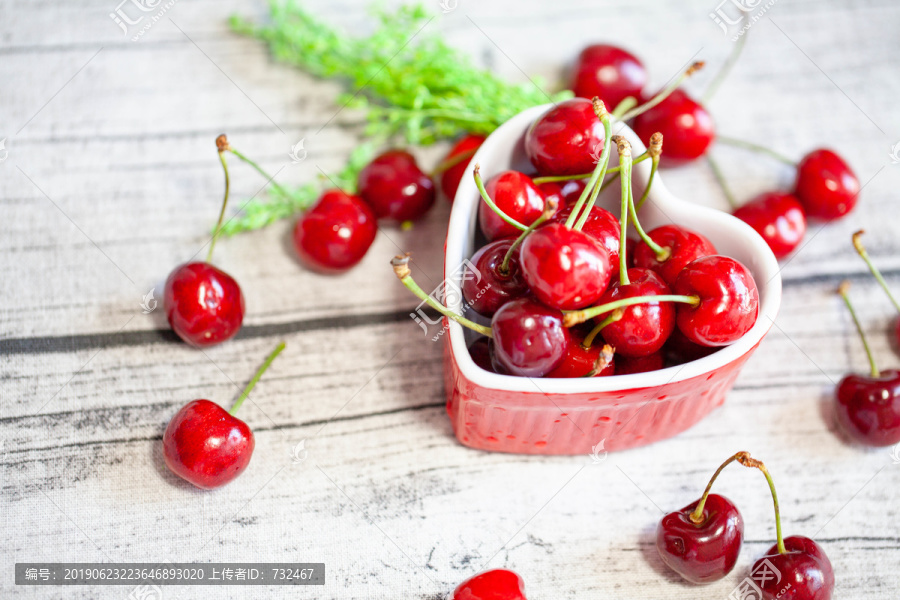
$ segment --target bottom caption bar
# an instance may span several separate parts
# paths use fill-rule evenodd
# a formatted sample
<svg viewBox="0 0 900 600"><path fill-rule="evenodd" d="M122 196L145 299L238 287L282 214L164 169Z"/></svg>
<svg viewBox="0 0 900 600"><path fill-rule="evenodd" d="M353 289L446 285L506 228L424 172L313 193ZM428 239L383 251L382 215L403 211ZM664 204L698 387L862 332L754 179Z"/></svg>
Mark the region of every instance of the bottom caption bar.
<svg viewBox="0 0 900 600"><path fill-rule="evenodd" d="M325 563L15 563L15 585L133 585L157 586L164 585L325 585Z"/></svg>

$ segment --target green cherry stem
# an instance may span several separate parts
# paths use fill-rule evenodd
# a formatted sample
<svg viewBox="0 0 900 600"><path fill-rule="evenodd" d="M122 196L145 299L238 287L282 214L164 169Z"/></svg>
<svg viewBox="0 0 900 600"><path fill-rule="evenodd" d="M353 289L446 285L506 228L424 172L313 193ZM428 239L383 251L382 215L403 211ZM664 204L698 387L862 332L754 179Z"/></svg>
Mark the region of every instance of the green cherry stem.
<svg viewBox="0 0 900 600"><path fill-rule="evenodd" d="M601 120L604 126L604 150L601 158L602 168L599 176L594 182L594 186L590 193L590 197L575 223L575 230L581 230L589 217L599 195L601 188L600 182L603 182L606 176L611 152L611 143L612 136L610 119L608 114L604 114Z"/></svg>
<svg viewBox="0 0 900 600"><path fill-rule="evenodd" d="M583 173L585 174L552 176L545 176L533 178L532 181L537 185L545 183L587 179L591 177L593 173ZM648 152L644 152L633 160L633 166L651 158ZM621 167L610 167L606 170L607 175L614 175L617 177ZM609 184L611 180L607 180L601 191Z"/></svg>
<svg viewBox="0 0 900 600"><path fill-rule="evenodd" d="M526 231L527 227L511 217L510 217L495 204L488 194L484 186L480 173L480 165L476 164L473 171L474 180L484 202L503 220L510 225L522 231Z"/></svg>
<svg viewBox="0 0 900 600"><path fill-rule="evenodd" d="M650 157L652 162L651 166L651 170L646 187L639 202L637 204L636 209L640 210L647 200L659 165L663 144L663 135L659 132L655 132L650 139L650 146L645 154ZM635 164L638 162L636 159Z"/></svg>
<svg viewBox="0 0 900 600"><path fill-rule="evenodd" d="M666 260L670 257L671 253L670 249L664 248L658 245L644 230L639 221L636 206L634 200L633 195L629 190L628 199L628 208L631 220L640 238L654 253L658 261L662 262ZM657 145L661 150L661 134L655 132L654 136L660 136L657 140ZM649 181L642 200L646 198L646 195L650 188L651 181ZM658 164L659 155L657 154L654 159Z"/></svg>
<svg viewBox="0 0 900 600"><path fill-rule="evenodd" d="M237 150L229 146L226 149L253 168L269 182L270 182L275 189L286 198L290 198L291 194L283 187L274 180L274 176L270 175L264 170L254 161Z"/></svg>
<svg viewBox="0 0 900 600"><path fill-rule="evenodd" d="M285 342L280 342L265 360L256 372L253 377L242 392L241 395L228 412L232 416L236 414L245 400L277 356L284 350L286 346Z"/></svg>
<svg viewBox="0 0 900 600"><path fill-rule="evenodd" d="M855 249L859 255L867 265L870 271L881 286L896 309L900 313L900 305L891 292L881 273L871 260L861 240L864 230L859 230L852 235L852 242Z"/></svg>
<svg viewBox="0 0 900 600"><path fill-rule="evenodd" d="M224 152L228 149L228 142L225 134L222 134L216 138L216 144L219 158L223 168L225 181L225 187L224 196L217 222L215 226L206 259L207 264L211 261L213 251L221 230L229 197L230 187L230 178L227 163L224 156Z"/></svg>
<svg viewBox="0 0 900 600"><path fill-rule="evenodd" d="M871 375L874 379L880 377L880 372L878 368L864 332L855 310L850 300L849 295L850 282L845 280L838 286L838 292L842 298L850 313L853 321L863 344L870 366Z"/></svg>
<svg viewBox="0 0 900 600"><path fill-rule="evenodd" d="M650 296L641 296L624 298L604 304L584 309L571 311L564 311L563 325L567 327L571 327L578 324L616 309L641 304L659 302L673 302L689 304L695 306L701 302L699 296L673 295L652 295Z"/></svg>
<svg viewBox="0 0 900 600"><path fill-rule="evenodd" d="M742 52L746 42L748 32L745 31L733 48L722 67L718 71L702 96L702 103L705 105L709 103L733 68Z"/></svg>
<svg viewBox="0 0 900 600"><path fill-rule="evenodd" d="M485 336L493 337L491 328L473 322L451 311L423 291L413 279L408 265L409 259L409 254L402 256L396 256L391 260L391 264L396 275L403 285L420 299L426 302L429 306L450 319Z"/></svg>
<svg viewBox="0 0 900 600"><path fill-rule="evenodd" d="M689 516L689 520L696 525L700 525L704 521L703 517L703 513L708 496L714 483L724 468L733 462L738 460L743 457L750 458L750 454L745 451L741 451L732 456L720 465L711 478L707 486L694 511Z"/></svg>
<svg viewBox="0 0 900 600"><path fill-rule="evenodd" d="M604 328L612 323L620 320L624 315L624 309L616 309L616 310L602 321L601 323L597 324L585 338L582 344L583 348L587 349L591 347L596 337Z"/></svg>
<svg viewBox="0 0 900 600"><path fill-rule="evenodd" d="M612 113L613 116L621 120L621 116L634 108L638 105L638 99L633 96L628 96L621 101L614 109Z"/></svg>
<svg viewBox="0 0 900 600"><path fill-rule="evenodd" d="M616 141L620 164L621 188L620 225L620 250L619 254L620 280L620 285L628 285L630 281L627 272L626 244L629 207L633 203L631 182L632 162L630 143L623 136L617 136Z"/></svg>
<svg viewBox="0 0 900 600"><path fill-rule="evenodd" d="M718 136L716 140L726 145L740 148L762 154L788 165L796 167L796 162L785 156L765 146L742 140L726 136Z"/></svg>
<svg viewBox="0 0 900 600"><path fill-rule="evenodd" d="M786 554L787 552L784 542L782 532L779 503L774 483L772 478L768 470L763 462L752 458L748 454L745 456L738 456L737 461L745 467L759 469L764 475L770 489L773 501L775 517L777 542L777 546L779 554Z"/></svg>
<svg viewBox="0 0 900 600"><path fill-rule="evenodd" d="M729 205L733 210L737 209L739 205L727 182L723 173L717 161L713 159L710 153L707 153L706 158L708 164Z"/></svg>
<svg viewBox="0 0 900 600"><path fill-rule="evenodd" d="M600 98L594 97L592 102L594 111L604 128L604 146L600 157L588 183L582 192L565 223L566 228L572 228L581 213L589 194L593 199L587 209L586 214L591 210L596 197L593 193L597 186L598 182L603 180L608 166L611 149L610 145L611 135L611 125L610 116Z"/></svg>
<svg viewBox="0 0 900 600"><path fill-rule="evenodd" d="M653 98L644 104L630 110L623 114L619 119L624 122L631 119L650 110L662 102L676 90L680 86L682 82L704 66L704 62L700 61L691 64L684 72Z"/></svg>
<svg viewBox="0 0 900 600"><path fill-rule="evenodd" d="M508 250L499 268L499 272L503 275L508 274L509 268L509 263L514 253L530 233L550 219L555 213L558 207L558 203L556 199L551 198L546 200L543 212L533 223L526 228L513 243Z"/></svg>

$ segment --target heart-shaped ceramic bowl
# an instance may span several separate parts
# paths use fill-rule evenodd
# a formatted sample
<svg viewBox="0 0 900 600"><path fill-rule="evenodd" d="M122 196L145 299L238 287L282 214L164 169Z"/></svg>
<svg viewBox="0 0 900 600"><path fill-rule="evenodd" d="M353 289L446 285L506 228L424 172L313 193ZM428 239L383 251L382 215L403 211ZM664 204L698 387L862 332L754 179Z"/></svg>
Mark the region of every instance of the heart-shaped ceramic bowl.
<svg viewBox="0 0 900 600"><path fill-rule="evenodd" d="M735 343L699 360L653 372L610 377L567 379L537 379L501 375L486 371L475 365L466 347L473 334L454 322L446 333L444 370L448 412L457 438L465 445L482 450L532 454L576 454L620 450L666 439L687 429L723 403L740 370L770 328L781 302L781 281L777 261L763 239L750 226L723 212L681 200L669 193L657 173L646 205L641 209L641 222L647 230L669 223L676 223L705 234L722 254L736 258L752 271L760 294L759 316L753 328ZM477 217L480 198L471 173L477 163L485 180L506 169L531 170L522 142L527 128L553 105L544 105L521 112L490 135L475 155L455 197L445 245L445 285L460 286L462 262L472 256L478 235ZM650 160L634 165L634 195L640 197L650 173ZM613 185L599 197L598 204L619 215L620 187ZM632 144L634 157L646 150L639 138L623 123L614 123L614 132L625 136ZM449 309L462 313L460 294L445 294ZM617 162L613 151L610 165Z"/></svg>

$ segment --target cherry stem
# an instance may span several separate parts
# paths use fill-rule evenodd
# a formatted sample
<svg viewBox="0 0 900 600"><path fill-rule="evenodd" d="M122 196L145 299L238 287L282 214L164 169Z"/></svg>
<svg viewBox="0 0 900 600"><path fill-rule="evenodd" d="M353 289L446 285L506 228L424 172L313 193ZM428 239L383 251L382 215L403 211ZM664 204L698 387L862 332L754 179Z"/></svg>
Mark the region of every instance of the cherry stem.
<svg viewBox="0 0 900 600"><path fill-rule="evenodd" d="M503 220L510 225L522 231L526 231L527 227L521 223L509 216L497 206L489 196L484 186L480 173L480 165L476 164L473 173L476 185L485 203Z"/></svg>
<svg viewBox="0 0 900 600"><path fill-rule="evenodd" d="M259 368L254 375L241 394L241 395L228 412L232 416L236 414L246 398L248 398L250 393L277 356L284 350L286 346L285 342L280 342Z"/></svg>
<svg viewBox="0 0 900 600"><path fill-rule="evenodd" d="M638 105L638 99L633 96L628 96L621 101L614 109L612 113L613 116L621 120L621 116L634 108Z"/></svg>
<svg viewBox="0 0 900 600"><path fill-rule="evenodd" d="M706 157L707 162L730 207L735 211L739 206L735 197L727 183L724 175L718 163L712 158L711 154L708 153Z"/></svg>
<svg viewBox="0 0 900 600"><path fill-rule="evenodd" d="M699 61L693 63L678 77L673 80L668 86L646 103L630 110L623 114L620 118L621 121L626 121L646 112L661 103L677 89L685 79L686 79L704 66L704 62Z"/></svg>
<svg viewBox="0 0 900 600"><path fill-rule="evenodd" d="M545 176L533 178L532 181L537 185L545 183L552 183L566 181L587 179L591 177L593 173L584 173L586 174L550 176ZM633 166L637 164L651 158L649 152L644 152L633 160ZM609 167L606 172L607 175L614 174L618 175L621 167ZM611 180L606 180L604 187L609 184Z"/></svg>
<svg viewBox="0 0 900 600"><path fill-rule="evenodd" d="M403 285L419 298L424 301L432 308L452 320L487 337L493 337L492 328L471 321L451 311L423 291L413 279L408 265L409 259L409 254L402 256L396 256L391 260L391 264L396 275Z"/></svg>
<svg viewBox="0 0 900 600"><path fill-rule="evenodd" d="M550 219L555 213L558 207L557 200L550 198L545 201L544 209L542 213L512 244L505 255L499 269L501 275L508 275L509 269L509 263L514 253L530 233Z"/></svg>
<svg viewBox="0 0 900 600"><path fill-rule="evenodd" d="M744 466L750 468L757 468L764 474L771 492L774 508L776 528L777 546L779 554L786 554L787 552L784 542L782 532L779 503L774 483L772 478L768 470L763 462L752 458L747 454L743 457L739 452L737 460Z"/></svg>
<svg viewBox="0 0 900 600"><path fill-rule="evenodd" d="M579 219L582 210L589 195L591 199L583 214L588 215L596 199L595 189L599 193L597 186L598 182L602 181L607 170L611 151L611 125L610 116L601 100L594 96L592 103L594 111L604 127L604 146L600 157L588 183L582 192L565 223L565 227L580 229L587 217ZM580 225L575 225L578 218Z"/></svg>
<svg viewBox="0 0 900 600"><path fill-rule="evenodd" d="M455 166L471 158L477 152L477 148L468 150L447 158L436 166L434 170L430 173L432 178Z"/></svg>
<svg viewBox="0 0 900 600"><path fill-rule="evenodd" d="M663 142L663 135L659 132L655 132L650 139L650 146L645 154L651 158L652 163L651 170L646 187L639 202L637 204L636 209L640 210L647 200L659 165Z"/></svg>
<svg viewBox="0 0 900 600"><path fill-rule="evenodd" d="M223 134L216 139L219 158L223 168L225 180L225 187L224 196L219 215L213 234L208 252L206 258L206 262L209 263L212 257L214 248L220 233L229 197L230 187L230 178L227 163L224 156L224 152L228 146L227 137Z"/></svg>
<svg viewBox="0 0 900 600"><path fill-rule="evenodd" d="M607 368L614 358L615 352L614 347L606 343L601 349L601 351L590 372L583 377L594 377L600 374L603 370Z"/></svg>
<svg viewBox="0 0 900 600"><path fill-rule="evenodd" d="M621 170L620 174L621 178L620 237L619 265L620 271L620 285L628 285L630 281L627 272L627 265L626 248L629 207L633 203L631 181L632 162L630 145L624 137L619 136L616 141Z"/></svg>
<svg viewBox="0 0 900 600"><path fill-rule="evenodd" d="M603 155L600 160L603 164L603 168L598 179L594 180L594 185L587 203L584 207L575 224L574 229L581 230L589 217L599 195L601 188L600 182L605 179L610 156L611 152L610 143L612 137L610 120L608 115L605 115L605 119L602 119L604 125L605 145Z"/></svg>
<svg viewBox="0 0 900 600"><path fill-rule="evenodd" d="M861 240L864 230L859 230L853 234L852 239L854 247L859 255L864 261L872 274L879 283L896 309L900 312L900 306L890 290L880 271L871 260Z"/></svg>
<svg viewBox="0 0 900 600"><path fill-rule="evenodd" d="M261 175L281 194L286 198L290 198L291 194L283 187L274 180L274 176L270 175L264 170L254 161L229 145L227 145L225 149L229 151L240 159L252 167Z"/></svg>
<svg viewBox="0 0 900 600"><path fill-rule="evenodd" d="M586 349L590 348L596 337L604 328L612 323L620 320L624 315L624 309L615 309L612 314L607 317L600 323L595 326L584 340L582 346Z"/></svg>
<svg viewBox="0 0 900 600"><path fill-rule="evenodd" d="M735 45L724 63L707 88L702 97L702 104L708 104L726 78L730 73L742 52L746 43L747 35L746 30Z"/></svg>
<svg viewBox="0 0 900 600"><path fill-rule="evenodd" d="M584 309L572 311L564 311L563 325L567 327L571 327L578 324L616 309L641 304L659 302L674 302L688 304L695 306L701 302L699 296L673 295L653 295L649 296L628 297L600 305Z"/></svg>
<svg viewBox="0 0 900 600"><path fill-rule="evenodd" d="M870 365L871 375L874 379L880 377L880 372L874 359L874 357L861 324L850 300L849 295L850 282L845 280L838 286L838 291L847 307L861 339Z"/></svg>
<svg viewBox="0 0 900 600"><path fill-rule="evenodd" d="M703 513L707 499L713 485L717 478L727 465L745 456L749 459L750 455L747 451L741 451L732 456L720 465L711 478L707 486L694 511L689 516L689 520L696 525L702 524L704 520Z"/></svg>
<svg viewBox="0 0 900 600"><path fill-rule="evenodd" d="M730 146L736 147L766 155L785 164L796 167L796 162L785 156L765 146L742 140L726 136L718 136L717 141Z"/></svg>
<svg viewBox="0 0 900 600"><path fill-rule="evenodd" d="M634 201L633 194L629 190L628 207L631 220L640 238L654 253L659 262L663 262L671 256L671 250L660 246L645 232L639 221L636 206ZM659 158L659 154L657 153L653 160L658 164ZM649 190L649 185L653 182L649 182L643 198L646 198L646 195ZM658 145L661 149L661 139L658 139Z"/></svg>

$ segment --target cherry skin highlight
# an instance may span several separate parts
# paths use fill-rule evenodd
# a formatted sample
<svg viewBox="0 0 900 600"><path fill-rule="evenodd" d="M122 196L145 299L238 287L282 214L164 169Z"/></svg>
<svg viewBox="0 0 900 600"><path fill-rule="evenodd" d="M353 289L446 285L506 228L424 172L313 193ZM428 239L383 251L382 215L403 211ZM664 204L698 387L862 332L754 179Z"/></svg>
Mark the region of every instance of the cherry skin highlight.
<svg viewBox="0 0 900 600"><path fill-rule="evenodd" d="M784 258L796 249L803 240L807 227L806 219L803 208L797 198L791 194L779 192L768 192L758 196L734 211L734 216L745 222L761 235L778 259Z"/></svg>
<svg viewBox="0 0 900 600"><path fill-rule="evenodd" d="M408 152L401 150L389 150L374 159L360 171L358 178L359 195L370 205L377 218L394 220L400 222L417 220L429 210L435 201L435 189L432 181L418 166L414 157Z"/></svg>
<svg viewBox="0 0 900 600"><path fill-rule="evenodd" d="M581 230L596 239L608 252L610 265L610 278L613 279L619 275L619 241L621 229L618 219L609 211L598 206L594 206L588 216ZM559 223L565 223L571 213L577 197L565 207L559 210L552 217L551 221Z"/></svg>
<svg viewBox="0 0 900 600"><path fill-rule="evenodd" d="M245 310L244 299L239 285L230 275L206 262L192 262L178 266L167 278L164 293L164 305L170 326L181 339L195 347L206 347L216 345L233 337L240 330Z"/></svg>
<svg viewBox="0 0 900 600"><path fill-rule="evenodd" d="M293 244L300 260L311 269L326 273L335 273L347 270L360 262L374 241L377 233L376 218L371 208L359 197L346 194L339 190L326 190L315 206L298 219L293 231Z"/></svg>
<svg viewBox="0 0 900 600"><path fill-rule="evenodd" d="M751 577L756 573L769 575L757 578L765 600L831 600L835 581L832 565L820 546L810 539L802 536L791 536L783 540L788 553L780 554L776 545L770 548L765 556L755 562L751 572ZM772 567L777 570L778 578L772 571Z"/></svg>
<svg viewBox="0 0 900 600"><path fill-rule="evenodd" d="M634 263L636 267L653 270L670 286L674 285L675 280L683 268L692 261L700 257L716 254L716 250L712 243L703 235L685 228L678 225L665 225L650 231L647 235L657 244L671 253L665 260L660 261L650 247L642 241L638 240L633 251Z"/></svg>
<svg viewBox="0 0 900 600"><path fill-rule="evenodd" d="M491 326L493 332L494 350L494 359L499 365L498 371L529 377L542 377L560 365L564 359L570 343L569 330L562 325L562 312L547 307L529 297L511 301L503 305L494 315Z"/></svg>
<svg viewBox="0 0 900 600"><path fill-rule="evenodd" d="M603 125L594 112L592 101L585 98L575 98L558 103L537 120L527 131L525 137L525 151L534 166L541 175L553 176L591 173L596 166L595 162L603 150L605 137Z"/></svg>
<svg viewBox="0 0 900 600"><path fill-rule="evenodd" d="M602 338L615 347L617 353L627 357L638 357L650 355L660 350L675 327L675 308L671 302L648 302L624 308L622 318L604 327L601 332ZM614 282L596 304L604 304L625 298L671 294L670 289L656 273L647 269L628 269L629 284L623 285L618 281ZM600 323L609 315L605 314L596 317L595 322Z"/></svg>
<svg viewBox="0 0 900 600"><path fill-rule="evenodd" d="M733 570L739 555L743 539L744 526L742 517L735 504L725 497L711 493L707 498L702 515L702 521L696 525L689 517L699 504L698 500L678 511L665 515L659 523L656 543L659 554L665 564L687 581L697 584L705 584L720 580Z"/></svg>
<svg viewBox="0 0 900 600"><path fill-rule="evenodd" d="M859 374L851 374L844 377L837 386L837 420L846 432L858 442L871 446L890 446L900 443L900 370L882 370L879 377Z"/></svg>
<svg viewBox="0 0 900 600"><path fill-rule="evenodd" d="M543 212L545 201L544 195L528 176L517 171L505 171L491 178L485 185L485 190L495 205L509 217L526 226L534 222ZM507 223L483 201L479 205L479 221L482 232L491 241L504 237L518 236L522 231Z"/></svg>
<svg viewBox="0 0 900 600"><path fill-rule="evenodd" d="M180 409L167 426L163 438L164 459L168 468L176 474L199 488L212 489L225 485L243 472L249 464L254 448L254 437L246 423L228 413L225 409L205 398L190 402Z"/></svg>

